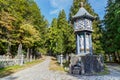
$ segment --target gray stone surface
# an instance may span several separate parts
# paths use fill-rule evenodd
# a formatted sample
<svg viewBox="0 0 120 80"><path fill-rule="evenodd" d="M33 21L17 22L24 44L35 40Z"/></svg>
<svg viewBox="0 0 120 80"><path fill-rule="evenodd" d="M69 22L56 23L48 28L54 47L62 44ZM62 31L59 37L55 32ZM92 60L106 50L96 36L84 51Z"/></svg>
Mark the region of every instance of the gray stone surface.
<svg viewBox="0 0 120 80"><path fill-rule="evenodd" d="M103 56L91 55L83 55L85 56L73 55L75 56L71 56L70 65L70 73L73 73L74 75L75 71L79 72L78 71L73 69L77 66L77 67L81 67L77 70L80 70L80 73L78 74L86 74L93 75L94 73L101 72L104 70L104 63L102 57Z"/></svg>
<svg viewBox="0 0 120 80"><path fill-rule="evenodd" d="M82 56L81 58L84 65L84 66L85 73L91 73L98 72L102 72L104 69L104 63L102 57L103 56L93 55L85 55L87 56Z"/></svg>
<svg viewBox="0 0 120 80"><path fill-rule="evenodd" d="M110 70L112 72L108 75L100 76L86 76L80 75L82 76L78 75L70 75L66 73L58 72L50 71L48 68L50 62L50 58L47 58L45 61L39 64L32 67L18 72L9 76L2 78L0 78L0 80L120 80L120 72L117 71L110 67Z"/></svg>

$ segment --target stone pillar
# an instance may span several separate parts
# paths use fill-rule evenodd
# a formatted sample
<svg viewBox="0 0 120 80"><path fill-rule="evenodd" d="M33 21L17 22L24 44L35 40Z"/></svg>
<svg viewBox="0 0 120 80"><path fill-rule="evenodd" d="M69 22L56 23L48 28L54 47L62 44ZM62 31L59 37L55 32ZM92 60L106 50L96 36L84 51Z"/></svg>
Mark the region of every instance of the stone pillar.
<svg viewBox="0 0 120 80"><path fill-rule="evenodd" d="M21 58L20 65L22 66L24 62L24 55L22 53Z"/></svg>
<svg viewBox="0 0 120 80"><path fill-rule="evenodd" d="M77 46L77 54L80 54L80 44L79 46L80 42L80 38L78 34L77 35L77 40L76 38L77 42L76 44Z"/></svg>
<svg viewBox="0 0 120 80"><path fill-rule="evenodd" d="M61 53L60 58L60 66L63 66L63 55Z"/></svg>
<svg viewBox="0 0 120 80"><path fill-rule="evenodd" d="M84 53L86 53L86 32L84 32Z"/></svg>
<svg viewBox="0 0 120 80"><path fill-rule="evenodd" d="M32 55L30 55L30 63L32 60Z"/></svg>
<svg viewBox="0 0 120 80"><path fill-rule="evenodd" d="M92 38L91 33L89 37L90 41L90 54L92 55L93 54L92 49Z"/></svg>
<svg viewBox="0 0 120 80"><path fill-rule="evenodd" d="M22 44L20 43L18 47L17 56L16 58L18 59L17 62L17 64L21 65L21 61L22 51Z"/></svg>

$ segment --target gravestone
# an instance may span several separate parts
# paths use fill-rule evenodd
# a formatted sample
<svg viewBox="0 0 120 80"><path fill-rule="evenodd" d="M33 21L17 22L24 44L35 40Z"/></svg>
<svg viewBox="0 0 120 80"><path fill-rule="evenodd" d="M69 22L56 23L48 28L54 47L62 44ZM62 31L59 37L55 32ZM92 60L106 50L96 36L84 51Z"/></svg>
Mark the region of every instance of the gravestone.
<svg viewBox="0 0 120 80"><path fill-rule="evenodd" d="M16 63L20 65L23 65L24 59L23 61L24 57L24 56L22 52L22 44L20 43L18 47L18 52L16 58L17 59L18 59Z"/></svg>

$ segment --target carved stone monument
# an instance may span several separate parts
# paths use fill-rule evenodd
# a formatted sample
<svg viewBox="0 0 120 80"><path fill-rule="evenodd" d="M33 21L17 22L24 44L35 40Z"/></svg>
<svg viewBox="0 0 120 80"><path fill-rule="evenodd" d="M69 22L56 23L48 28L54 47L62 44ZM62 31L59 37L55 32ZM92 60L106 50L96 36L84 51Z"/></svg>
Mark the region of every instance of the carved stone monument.
<svg viewBox="0 0 120 80"><path fill-rule="evenodd" d="M16 58L17 60L18 58L17 64L22 65L23 65L24 59L24 55L22 53L22 44L19 44L18 48L18 52Z"/></svg>
<svg viewBox="0 0 120 80"><path fill-rule="evenodd" d="M70 68L70 73L75 74L90 74L103 71L103 61L102 57L97 55L93 55L92 48L92 37L91 39L92 33L92 21L96 18L89 13L87 11L83 6L83 4L81 1L81 6L79 10L72 18L72 22L74 26L74 28L76 39L76 55L72 56L71 55Z"/></svg>

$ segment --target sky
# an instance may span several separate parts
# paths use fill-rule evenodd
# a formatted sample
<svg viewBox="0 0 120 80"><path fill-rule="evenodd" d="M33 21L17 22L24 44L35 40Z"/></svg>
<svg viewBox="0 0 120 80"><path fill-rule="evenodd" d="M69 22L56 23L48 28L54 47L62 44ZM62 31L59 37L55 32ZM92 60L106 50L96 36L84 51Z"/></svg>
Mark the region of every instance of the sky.
<svg viewBox="0 0 120 80"><path fill-rule="evenodd" d="M72 5L73 1L74 0L35 0L35 1L40 9L42 13L43 16L44 14L45 19L47 19L49 23L51 23L53 18L57 18L60 10L64 9L66 13L67 19L69 14L69 13L71 5ZM90 4L96 13L99 15L101 20L103 19L105 13L105 9L107 2L107 0L88 0Z"/></svg>

